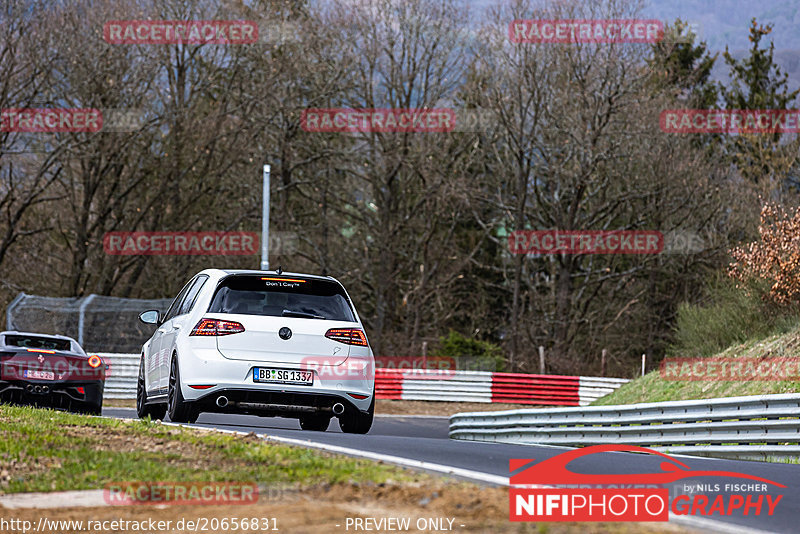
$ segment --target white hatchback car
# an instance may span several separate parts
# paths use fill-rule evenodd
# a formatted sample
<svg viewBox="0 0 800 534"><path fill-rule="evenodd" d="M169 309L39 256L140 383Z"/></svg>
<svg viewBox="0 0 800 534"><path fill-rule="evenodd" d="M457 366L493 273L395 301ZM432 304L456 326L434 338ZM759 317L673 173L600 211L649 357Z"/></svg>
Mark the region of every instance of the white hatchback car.
<svg viewBox="0 0 800 534"><path fill-rule="evenodd" d="M343 286L335 278L273 271L207 269L197 274L182 289L165 314L153 309L139 315L144 323L157 325L157 330L143 346L137 386L137 410L139 417L163 418L166 412L175 422L194 422L201 412L236 413L297 418L303 430L325 431L333 416L337 416L342 432L367 433L372 425L374 410L374 357L355 307Z"/></svg>

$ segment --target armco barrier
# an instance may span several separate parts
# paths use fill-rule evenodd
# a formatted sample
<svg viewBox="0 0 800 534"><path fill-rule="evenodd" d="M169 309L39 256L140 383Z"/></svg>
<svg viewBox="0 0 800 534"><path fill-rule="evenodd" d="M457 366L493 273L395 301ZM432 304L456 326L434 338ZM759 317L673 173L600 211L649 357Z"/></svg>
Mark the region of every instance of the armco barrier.
<svg viewBox="0 0 800 534"><path fill-rule="evenodd" d="M614 443L643 446L674 453L747 459L800 457L800 394L783 394L597 407L538 409L456 414L450 417L450 437L454 439L536 445L582 446Z"/></svg>
<svg viewBox="0 0 800 534"><path fill-rule="evenodd" d="M586 405L610 393L628 381L627 379L612 378L526 374L416 369L376 369L376 398L411 400L477 402L494 403L498 402L523 404L573 406Z"/></svg>
<svg viewBox="0 0 800 534"><path fill-rule="evenodd" d="M612 378L519 374L470 371L391 369L376 369L376 398L431 401L478 402L490 403L497 402L525 404L570 406L585 405L613 391L629 380ZM106 381L105 398L134 399L140 355L134 354L98 353L109 366L109 374Z"/></svg>
<svg viewBox="0 0 800 534"><path fill-rule="evenodd" d="M140 359L140 354L97 353L109 367L108 368L105 388L104 393L104 398L115 399L131 399L136 397L136 383Z"/></svg>

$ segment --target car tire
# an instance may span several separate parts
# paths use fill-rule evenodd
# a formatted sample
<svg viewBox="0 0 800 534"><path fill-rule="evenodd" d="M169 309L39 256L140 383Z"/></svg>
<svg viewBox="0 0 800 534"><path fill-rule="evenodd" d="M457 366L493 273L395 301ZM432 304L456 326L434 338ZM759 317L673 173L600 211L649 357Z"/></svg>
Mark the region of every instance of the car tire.
<svg viewBox="0 0 800 534"><path fill-rule="evenodd" d="M147 396L144 375L144 357L140 361L139 371L137 379L136 406L138 418L143 419L149 417L153 420L163 420L167 409L165 404L147 404Z"/></svg>
<svg viewBox="0 0 800 534"><path fill-rule="evenodd" d="M194 423L199 415L195 410L191 403L186 401L183 397L180 385L180 378L179 369L176 356L173 355L169 380L168 399L167 412L171 421L178 423Z"/></svg>
<svg viewBox="0 0 800 534"><path fill-rule="evenodd" d="M330 424L331 416L321 415L309 415L299 417L299 423L302 430L311 431L319 431L323 432L327 430Z"/></svg>
<svg viewBox="0 0 800 534"><path fill-rule="evenodd" d="M346 410L339 418L340 429L345 433L364 434L368 433L372 425L374 417L375 398L374 391L372 401L366 413L351 408Z"/></svg>

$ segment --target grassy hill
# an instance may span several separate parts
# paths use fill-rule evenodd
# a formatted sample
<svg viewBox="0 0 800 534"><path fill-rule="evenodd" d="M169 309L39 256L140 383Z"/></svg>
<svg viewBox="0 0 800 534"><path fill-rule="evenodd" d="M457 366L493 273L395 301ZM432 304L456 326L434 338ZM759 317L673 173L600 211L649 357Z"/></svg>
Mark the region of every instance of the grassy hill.
<svg viewBox="0 0 800 534"><path fill-rule="evenodd" d="M720 397L788 393L800 393L800 381L783 381L775 380L753 381L683 381L665 380L657 370L630 382L613 393L594 402L594 406L607 405L697 399ZM717 358L771 358L775 357L796 358L800 363L800 328L786 333L749 341L732 346L716 355ZM682 353L681 357L690 358L692 355Z"/></svg>

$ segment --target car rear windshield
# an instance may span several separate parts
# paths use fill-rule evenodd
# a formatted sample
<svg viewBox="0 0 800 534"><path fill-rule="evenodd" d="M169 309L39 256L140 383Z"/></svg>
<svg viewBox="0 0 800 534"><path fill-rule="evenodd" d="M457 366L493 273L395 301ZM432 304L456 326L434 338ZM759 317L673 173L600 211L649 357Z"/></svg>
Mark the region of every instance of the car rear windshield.
<svg viewBox="0 0 800 534"><path fill-rule="evenodd" d="M5 335L5 344L8 346L14 346L28 348L46 349L64 351L69 351L71 347L71 341L54 338L34 336L16 335Z"/></svg>
<svg viewBox="0 0 800 534"><path fill-rule="evenodd" d="M307 279L285 276L269 276L237 275L226 278L220 282L208 311L216 313L230 313L269 316L278 316L355 322L355 318L343 288L336 282L327 280Z"/></svg>

